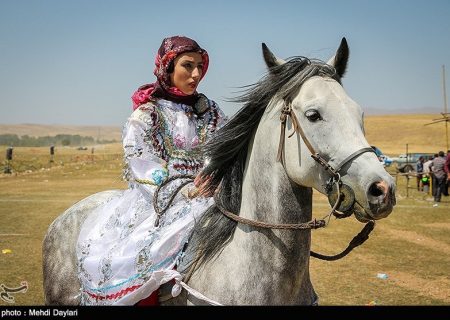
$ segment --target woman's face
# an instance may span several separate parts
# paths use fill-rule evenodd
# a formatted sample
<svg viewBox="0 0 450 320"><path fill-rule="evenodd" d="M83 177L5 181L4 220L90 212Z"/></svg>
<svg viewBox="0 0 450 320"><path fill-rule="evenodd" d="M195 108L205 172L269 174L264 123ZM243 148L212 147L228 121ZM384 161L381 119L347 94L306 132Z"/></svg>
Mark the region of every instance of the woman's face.
<svg viewBox="0 0 450 320"><path fill-rule="evenodd" d="M174 63L174 71L170 74L170 78L172 85L176 87L185 94L189 95L193 94L196 90L203 73L203 63L201 54L196 52L187 52L181 54L175 58Z"/></svg>

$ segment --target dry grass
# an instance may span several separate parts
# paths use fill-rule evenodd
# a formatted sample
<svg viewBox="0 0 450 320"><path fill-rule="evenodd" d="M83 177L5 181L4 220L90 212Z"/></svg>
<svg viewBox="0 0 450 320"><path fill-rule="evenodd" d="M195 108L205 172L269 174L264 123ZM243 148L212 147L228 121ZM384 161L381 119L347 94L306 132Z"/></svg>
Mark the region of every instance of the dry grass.
<svg viewBox="0 0 450 320"><path fill-rule="evenodd" d="M61 213L76 202L93 193L109 189L119 189L126 188L126 184L121 180L122 155L119 144L96 150L94 161L83 151L79 151L73 148L67 148L57 153L53 164L48 163L47 148L17 148L17 162L26 157L36 157L36 166L40 169L11 175L0 174L0 284L4 284L9 287L18 287L21 281L28 281L29 288L26 294L16 294L16 305L43 305L41 245L43 238L50 223ZM9 254L1 254L2 249L9 249L13 252ZM4 301L0 300L0 305L7 305Z"/></svg>
<svg viewBox="0 0 450 320"><path fill-rule="evenodd" d="M450 297L450 236L448 232L450 225L450 198L444 197L438 207L433 207L432 198L411 187L408 191L410 197L406 198L406 177L398 181L397 204L393 213L386 219L378 221L374 230L367 241L344 258L333 262L311 259L311 276L322 305L364 305L372 302L378 305L450 305ZM312 247L314 251L331 255L342 251L353 237L363 228L354 218L342 220L333 220L326 229L313 231L312 236ZM319 217L330 208L323 195L315 195L314 206L314 214ZM377 273L385 273L389 277L385 280L377 278Z"/></svg>
<svg viewBox="0 0 450 320"><path fill-rule="evenodd" d="M397 156L402 153L406 153L406 145L407 143L409 152L415 152L436 153L441 150L446 152L446 134L444 122L425 126L425 124L430 123L433 119L440 118L440 115L432 114L404 114L400 115L367 116L365 119L365 128L367 140L378 147L386 154L392 156Z"/></svg>
<svg viewBox="0 0 450 320"><path fill-rule="evenodd" d="M389 218L379 221L369 240L340 261L328 262L311 259L311 277L322 305L364 305L372 302L382 305L450 305L449 279L450 269L450 200L447 196L438 207L433 207L429 196L414 190L414 180L410 180L408 190L406 177L398 177L397 206ZM91 157L90 150L82 151L71 148L57 148L54 163L49 163L48 148L14 148L14 164L21 173L10 175L0 174L0 250L11 249L12 253L0 255L0 283L10 287L19 286L21 281L28 281L29 292L15 294L16 305L43 305L41 245L44 235L50 223L67 208L79 200L98 191L126 188L126 184L121 179L122 156L120 144L96 147L94 161ZM431 133L418 125L434 117L430 116L406 116L405 120L388 115L384 121L381 117L367 117L366 129L369 142L378 146L385 152L396 155L403 152L403 142L409 140L410 146L417 146L417 151L432 152L443 150L442 143L427 142ZM332 221L326 229L312 231L312 250L326 254L334 254L344 249L353 236L361 230L362 225L353 218ZM320 217L330 209L325 196L314 193L314 215ZM439 132L427 126L433 133L431 141L438 141ZM377 278L377 273L387 273L388 279L384 280ZM408 132L408 139L403 138L402 132ZM5 147L0 147L0 155L5 153ZM400 142L390 140L394 134ZM391 130L396 122L401 127ZM381 132L395 130L388 135ZM0 299L0 306L8 304Z"/></svg>

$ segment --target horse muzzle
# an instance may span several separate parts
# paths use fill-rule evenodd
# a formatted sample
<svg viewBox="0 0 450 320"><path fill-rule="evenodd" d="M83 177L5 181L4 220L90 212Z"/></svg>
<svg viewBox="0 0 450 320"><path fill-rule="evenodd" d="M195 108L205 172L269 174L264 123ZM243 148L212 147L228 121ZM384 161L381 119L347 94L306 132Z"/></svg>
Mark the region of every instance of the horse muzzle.
<svg viewBox="0 0 450 320"><path fill-rule="evenodd" d="M395 192L395 184L390 184L384 180L380 180L371 184L368 189L367 194L367 198L369 205L369 210L368 214L374 219L379 219L387 217L392 211L396 203Z"/></svg>
<svg viewBox="0 0 450 320"><path fill-rule="evenodd" d="M395 185L390 185L385 181L382 180L372 183L369 187L366 193L367 202L365 207L356 200L355 194L352 188L345 184L341 184L338 189L336 185L333 186L328 194L328 201L333 208L339 199L339 203L336 208L341 214L335 216L338 218L343 218L354 214L357 220L364 223L370 220L378 220L386 217L391 213L396 202L395 193Z"/></svg>
<svg viewBox="0 0 450 320"><path fill-rule="evenodd" d="M396 203L395 192L395 184L392 183L390 184L382 179L371 184L368 188L366 192L366 200L365 207L358 202L356 202L354 210L355 216L360 222L366 222L369 220L378 220L386 217L392 212L394 207Z"/></svg>

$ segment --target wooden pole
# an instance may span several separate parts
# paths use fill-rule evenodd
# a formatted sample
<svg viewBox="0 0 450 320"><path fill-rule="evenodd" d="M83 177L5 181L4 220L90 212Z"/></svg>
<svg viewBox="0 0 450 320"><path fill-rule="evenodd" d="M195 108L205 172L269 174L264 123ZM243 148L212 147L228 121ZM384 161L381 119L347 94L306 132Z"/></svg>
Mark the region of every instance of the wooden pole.
<svg viewBox="0 0 450 320"><path fill-rule="evenodd" d="M406 161L409 162L408 146L408 142L406 145Z"/></svg>
<svg viewBox="0 0 450 320"><path fill-rule="evenodd" d="M444 116L446 116L447 112L447 101L446 90L445 71L445 65L442 65L443 75L443 88L444 106ZM446 136L446 144L447 150L450 150L449 148L448 131L448 121L443 121L445 122Z"/></svg>
<svg viewBox="0 0 450 320"><path fill-rule="evenodd" d="M409 171L406 175L407 182L406 187L406 196L408 199L409 195L409 182L410 178L409 175Z"/></svg>
<svg viewBox="0 0 450 320"><path fill-rule="evenodd" d="M10 165L10 160L6 160L6 167L4 169L4 173L6 174L10 174L12 173Z"/></svg>
<svg viewBox="0 0 450 320"><path fill-rule="evenodd" d="M406 179L406 196L408 199L409 195L409 182L410 178L409 175L409 171L407 172L403 172L407 174L405 175ZM406 145L406 159L407 163L409 163L409 159L408 146L408 142Z"/></svg>

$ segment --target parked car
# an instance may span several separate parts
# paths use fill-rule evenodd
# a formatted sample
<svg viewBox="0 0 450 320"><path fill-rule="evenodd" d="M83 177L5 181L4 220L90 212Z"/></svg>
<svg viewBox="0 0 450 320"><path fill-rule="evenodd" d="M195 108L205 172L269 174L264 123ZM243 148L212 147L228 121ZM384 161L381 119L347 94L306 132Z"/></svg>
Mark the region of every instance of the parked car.
<svg viewBox="0 0 450 320"><path fill-rule="evenodd" d="M386 167L390 166L392 163L393 162L391 158L384 154L383 153L379 148L375 146L371 146L375 152L380 162L382 162L383 166Z"/></svg>
<svg viewBox="0 0 450 320"><path fill-rule="evenodd" d="M406 154L401 154L397 157L392 158L393 162L395 162L399 171L403 173L412 172L416 171L416 163L422 155L425 159L426 162L429 157L431 157L435 154L432 153L410 153Z"/></svg>

